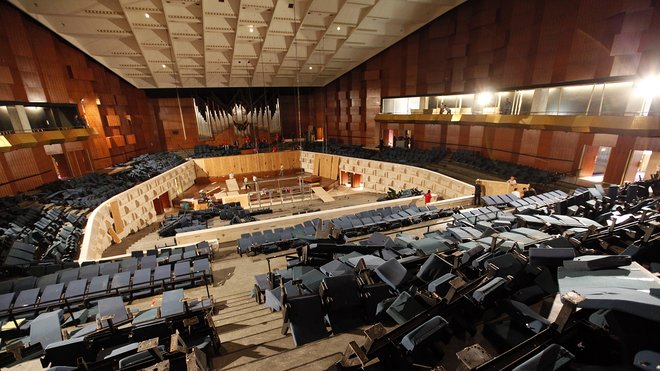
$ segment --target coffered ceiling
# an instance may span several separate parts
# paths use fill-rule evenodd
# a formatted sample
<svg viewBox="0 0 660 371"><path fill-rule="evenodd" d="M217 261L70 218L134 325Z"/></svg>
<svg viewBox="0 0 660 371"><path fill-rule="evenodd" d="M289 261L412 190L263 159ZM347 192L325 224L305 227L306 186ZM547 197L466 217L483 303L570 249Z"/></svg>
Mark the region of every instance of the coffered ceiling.
<svg viewBox="0 0 660 371"><path fill-rule="evenodd" d="M457 5L466 0L132 0L9 0L16 6L137 87L142 88L279 86L323 86Z"/></svg>

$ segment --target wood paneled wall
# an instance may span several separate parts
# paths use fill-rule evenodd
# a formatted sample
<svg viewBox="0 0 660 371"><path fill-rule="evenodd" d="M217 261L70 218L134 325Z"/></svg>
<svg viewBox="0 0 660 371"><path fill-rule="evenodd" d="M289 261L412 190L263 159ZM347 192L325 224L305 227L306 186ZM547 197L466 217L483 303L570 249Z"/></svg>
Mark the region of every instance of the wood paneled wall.
<svg viewBox="0 0 660 371"><path fill-rule="evenodd" d="M660 2L647 0L613 1L583 0L470 0L425 26L324 87L313 91L312 124L319 127L328 124L328 136L346 143L376 146L381 135L373 117L380 111L380 98L389 97L465 93L622 76L643 75L660 72ZM515 154L529 153L535 142L540 144L555 143L558 147L550 146L537 150L547 157L570 160L574 157L571 145L580 144L580 135L529 131L502 130L477 127L467 129L427 126L415 129L418 140L441 136L438 142L453 145L468 143L473 146L488 145L484 150L492 151L499 158L529 164L538 160ZM571 156L565 155L561 148L570 149Z"/></svg>
<svg viewBox="0 0 660 371"><path fill-rule="evenodd" d="M142 91L129 84L6 2L0 2L0 101L65 103L78 104L80 112L84 109L86 121L99 135L83 142L83 148L88 154L96 170L144 153L158 151L161 146L156 139L158 132L151 102ZM43 146L12 151L0 155L0 194L7 195L34 188L57 178L53 163ZM84 170L79 166L71 166L75 176Z"/></svg>
<svg viewBox="0 0 660 371"><path fill-rule="evenodd" d="M300 151L283 151L285 152L263 153L248 155L217 157L210 158L194 159L196 165L203 170L205 177L216 178L227 177L229 173L240 174L257 174L267 172L275 172L280 170L280 165L283 165L285 169L300 169ZM242 182L242 179L237 180Z"/></svg>

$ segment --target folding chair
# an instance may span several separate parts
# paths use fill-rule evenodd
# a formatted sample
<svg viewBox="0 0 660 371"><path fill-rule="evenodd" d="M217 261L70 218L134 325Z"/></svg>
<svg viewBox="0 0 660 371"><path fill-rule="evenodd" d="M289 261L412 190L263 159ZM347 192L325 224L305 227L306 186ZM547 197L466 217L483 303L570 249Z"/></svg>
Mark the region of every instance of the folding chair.
<svg viewBox="0 0 660 371"><path fill-rule="evenodd" d="M152 293L152 286L151 275L152 271L149 267L137 270L133 273L131 297L133 298L146 296ZM141 289L146 289L142 291ZM141 291L135 291L139 290Z"/></svg>
<svg viewBox="0 0 660 371"><path fill-rule="evenodd" d="M113 326L114 327L118 326L129 319L127 311L121 296L115 296L113 297L105 298L98 300L98 313L96 317L98 323L100 323L100 327L103 328L109 327L111 321Z"/></svg>
<svg viewBox="0 0 660 371"><path fill-rule="evenodd" d="M316 294L310 294L287 299L284 305L284 311L283 315L284 319L283 329L283 333L290 329L294 345L297 347L326 337L329 335L325 327L323 309L320 297Z"/></svg>
<svg viewBox="0 0 660 371"><path fill-rule="evenodd" d="M161 317L167 317L182 314L185 312L184 295L183 289L176 289L163 292L162 296L161 313Z"/></svg>

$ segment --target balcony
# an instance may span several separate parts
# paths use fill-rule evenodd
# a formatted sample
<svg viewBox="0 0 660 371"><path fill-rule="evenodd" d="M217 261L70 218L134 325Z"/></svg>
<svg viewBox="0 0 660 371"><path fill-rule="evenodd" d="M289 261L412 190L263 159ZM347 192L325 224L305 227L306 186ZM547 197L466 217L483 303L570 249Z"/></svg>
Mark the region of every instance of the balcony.
<svg viewBox="0 0 660 371"><path fill-rule="evenodd" d="M7 152L12 150L50 144L79 141L87 139L92 136L97 135L96 131L92 128L86 127L80 128L73 128L49 130L42 130L30 132L22 132L10 131L0 132L0 152Z"/></svg>

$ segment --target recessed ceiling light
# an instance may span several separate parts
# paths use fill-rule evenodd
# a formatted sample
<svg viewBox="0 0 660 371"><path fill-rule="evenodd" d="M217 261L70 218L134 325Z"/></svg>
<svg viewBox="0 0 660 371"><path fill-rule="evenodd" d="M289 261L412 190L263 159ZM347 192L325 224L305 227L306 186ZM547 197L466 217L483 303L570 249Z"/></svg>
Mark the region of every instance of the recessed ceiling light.
<svg viewBox="0 0 660 371"><path fill-rule="evenodd" d="M338 25L336 28L337 31L340 31L341 29L340 25L339 27Z"/></svg>
<svg viewBox="0 0 660 371"><path fill-rule="evenodd" d="M150 17L149 13L145 13L145 18L150 18Z"/></svg>
<svg viewBox="0 0 660 371"><path fill-rule="evenodd" d="M309 70L312 70L314 68L311 66L309 66Z"/></svg>
<svg viewBox="0 0 660 371"><path fill-rule="evenodd" d="M166 65L164 64L162 64L162 68L166 68Z"/></svg>
<svg viewBox="0 0 660 371"><path fill-rule="evenodd" d="M254 31L253 26L254 25L249 25L249 32L253 32Z"/></svg>

